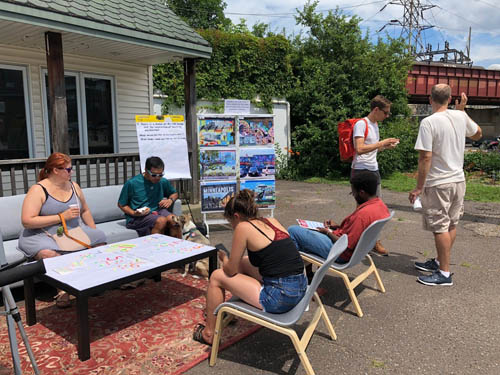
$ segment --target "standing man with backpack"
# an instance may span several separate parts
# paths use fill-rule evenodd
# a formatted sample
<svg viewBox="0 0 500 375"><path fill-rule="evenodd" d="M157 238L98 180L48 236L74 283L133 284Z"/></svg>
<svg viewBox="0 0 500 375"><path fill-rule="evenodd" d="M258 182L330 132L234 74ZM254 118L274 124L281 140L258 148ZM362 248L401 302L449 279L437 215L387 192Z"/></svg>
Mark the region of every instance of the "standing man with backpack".
<svg viewBox="0 0 500 375"><path fill-rule="evenodd" d="M380 198L381 186L381 182L377 159L377 155L378 151L395 148L399 141L397 138L388 138L380 141L378 123L384 120L390 116L391 102L380 94L372 99L370 103L371 111L366 117L356 122L353 128L353 141L355 152L351 166L351 179L353 179L356 175L362 171L367 171L376 175L378 182L376 196ZM377 241L374 251L381 255L387 256L388 252L382 245L380 241Z"/></svg>

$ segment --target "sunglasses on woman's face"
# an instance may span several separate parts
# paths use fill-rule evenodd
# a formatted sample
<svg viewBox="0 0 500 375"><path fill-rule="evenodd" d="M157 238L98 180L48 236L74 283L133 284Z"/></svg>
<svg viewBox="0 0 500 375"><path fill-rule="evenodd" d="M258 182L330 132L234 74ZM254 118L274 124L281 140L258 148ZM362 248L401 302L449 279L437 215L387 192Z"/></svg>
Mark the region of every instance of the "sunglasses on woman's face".
<svg viewBox="0 0 500 375"><path fill-rule="evenodd" d="M69 173L73 172L72 171L72 167L67 167L69 168L59 168L57 169L63 170L63 169L67 171Z"/></svg>

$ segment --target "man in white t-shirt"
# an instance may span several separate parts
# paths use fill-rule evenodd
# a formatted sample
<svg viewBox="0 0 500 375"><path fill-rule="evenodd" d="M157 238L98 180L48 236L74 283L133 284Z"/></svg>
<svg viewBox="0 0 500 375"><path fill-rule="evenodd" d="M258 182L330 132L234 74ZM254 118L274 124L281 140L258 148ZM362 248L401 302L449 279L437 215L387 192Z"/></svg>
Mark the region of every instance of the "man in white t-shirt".
<svg viewBox="0 0 500 375"><path fill-rule="evenodd" d="M399 139L393 138L388 138L380 141L378 123L390 116L391 102L380 94L372 99L370 104L371 110L367 117L359 121L354 125L353 132L353 143L356 151L351 166L351 179L358 173L362 171L367 171L376 175L378 183L376 196L380 198L380 176L377 159L377 152L386 149L392 149L399 143ZM374 250L378 254L387 256L388 252L382 245L380 241L377 241Z"/></svg>
<svg viewBox="0 0 500 375"><path fill-rule="evenodd" d="M446 84L438 84L432 87L430 102L433 114L423 119L420 126L415 148L419 153L417 186L409 195L409 199L412 204L421 194L424 230L433 231L437 253L437 259L431 259L424 262L415 262L415 268L433 273L431 275L418 277L419 282L426 285L442 285L449 286L453 284L449 268L451 249L456 237L456 226L463 213L464 208L465 180L463 169L465 138L469 137L473 140L479 140L482 136L482 130L464 111L467 100L466 94L462 93L460 103L456 100L456 110L449 110L448 105L451 100L451 88Z"/></svg>

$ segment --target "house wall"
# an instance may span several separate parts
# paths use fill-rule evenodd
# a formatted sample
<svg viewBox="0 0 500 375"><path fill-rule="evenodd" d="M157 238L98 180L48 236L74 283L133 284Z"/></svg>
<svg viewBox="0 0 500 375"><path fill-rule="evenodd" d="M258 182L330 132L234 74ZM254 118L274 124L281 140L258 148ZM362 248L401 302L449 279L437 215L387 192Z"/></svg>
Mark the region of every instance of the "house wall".
<svg viewBox="0 0 500 375"><path fill-rule="evenodd" d="M152 107L152 90L150 76L151 71L147 65L137 65L108 60L104 60L73 55L65 52L64 57L65 71L80 72L114 77L115 93L115 104L117 144L117 152L138 152L138 147L135 126L135 115L149 114ZM33 157L46 157L45 136L45 130L44 123L46 118L42 102L42 70L46 68L46 58L44 50L36 49L23 49L0 44L0 64L7 64L27 67L27 81L30 98L29 102L33 139Z"/></svg>

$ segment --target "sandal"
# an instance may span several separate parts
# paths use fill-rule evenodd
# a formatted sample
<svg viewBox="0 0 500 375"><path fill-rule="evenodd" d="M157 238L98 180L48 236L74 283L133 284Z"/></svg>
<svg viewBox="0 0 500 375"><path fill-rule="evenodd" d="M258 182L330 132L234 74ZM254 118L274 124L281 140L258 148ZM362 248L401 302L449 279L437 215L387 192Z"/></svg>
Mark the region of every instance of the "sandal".
<svg viewBox="0 0 500 375"><path fill-rule="evenodd" d="M205 327L203 324L198 324L195 329L193 333L193 340L205 345L212 346L212 344L205 341L202 334Z"/></svg>
<svg viewBox="0 0 500 375"><path fill-rule="evenodd" d="M68 308L71 306L70 295L67 293L63 291L59 291L57 295L54 298L57 307L62 309L64 308Z"/></svg>

